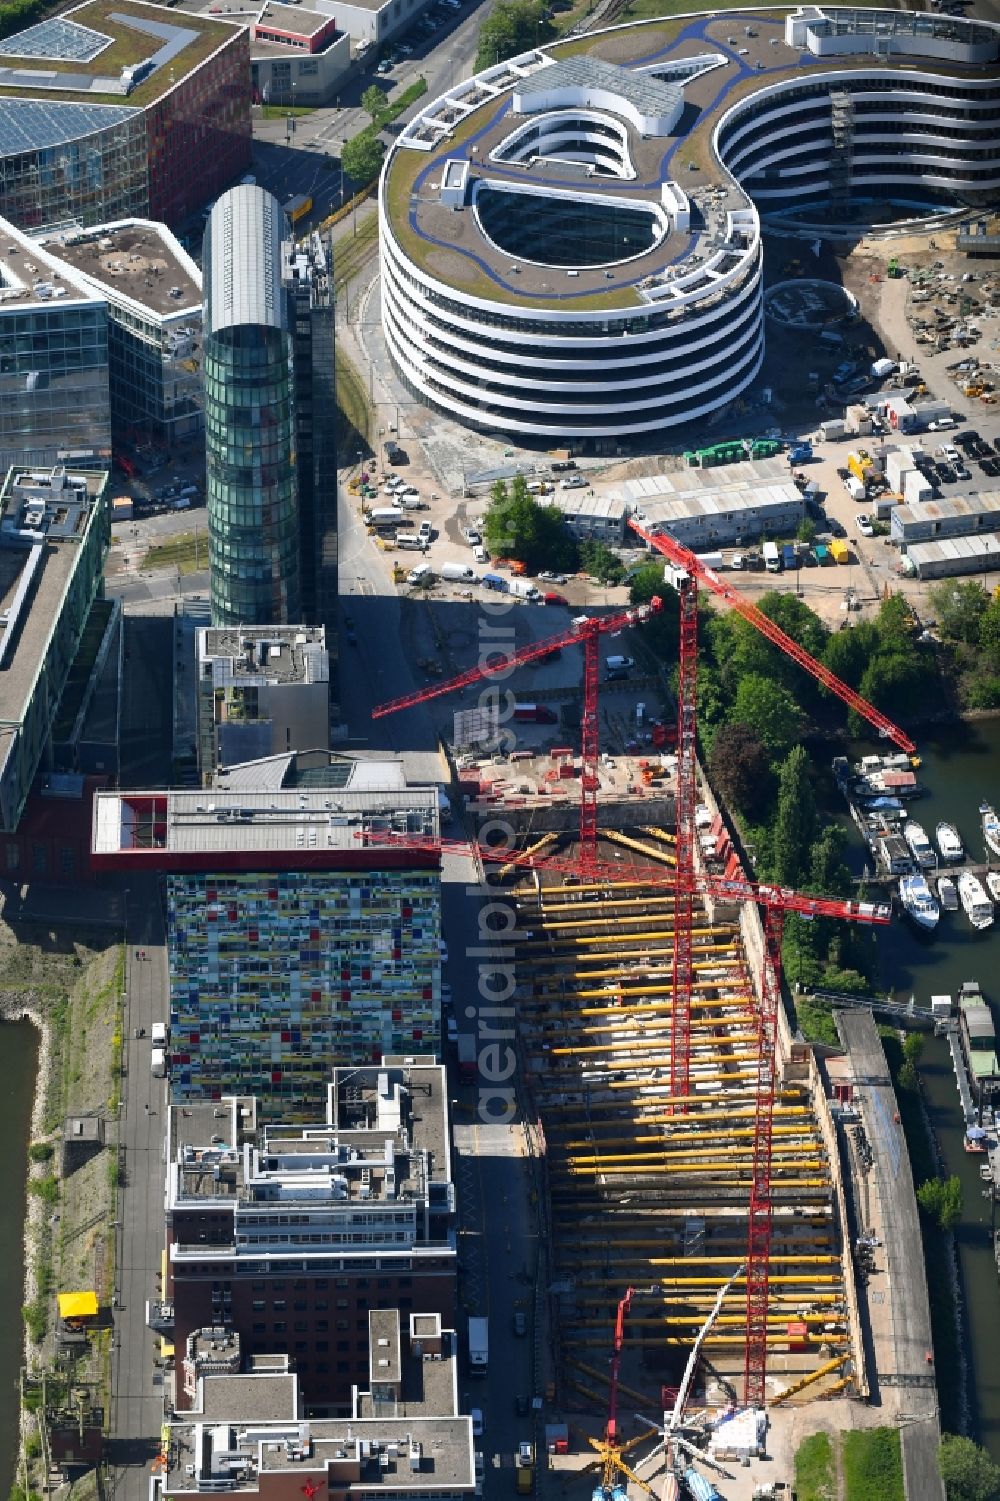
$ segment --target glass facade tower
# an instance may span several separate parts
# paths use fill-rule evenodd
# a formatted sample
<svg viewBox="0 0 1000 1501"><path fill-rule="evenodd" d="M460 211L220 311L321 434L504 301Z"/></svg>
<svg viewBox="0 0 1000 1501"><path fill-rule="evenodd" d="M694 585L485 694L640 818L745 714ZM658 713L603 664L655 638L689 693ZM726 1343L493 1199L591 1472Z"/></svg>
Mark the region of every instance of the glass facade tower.
<svg viewBox="0 0 1000 1501"><path fill-rule="evenodd" d="M214 207L208 225L204 263L204 349L207 492L212 622L217 626L292 624L301 618L300 557L292 331L282 280L283 211L274 196L255 186L240 186L224 194Z"/></svg>

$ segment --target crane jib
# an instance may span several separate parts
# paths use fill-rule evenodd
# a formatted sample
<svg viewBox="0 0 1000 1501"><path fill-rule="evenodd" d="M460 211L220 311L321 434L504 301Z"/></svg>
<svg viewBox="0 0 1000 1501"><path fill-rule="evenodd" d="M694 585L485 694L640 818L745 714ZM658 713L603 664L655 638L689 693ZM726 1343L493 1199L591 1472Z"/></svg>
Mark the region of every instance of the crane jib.
<svg viewBox="0 0 1000 1501"><path fill-rule="evenodd" d="M884 714L815 659L762 611L724 581L692 552L667 534L649 531L630 517L628 525L653 548L725 601L778 648L783 651L858 714L905 752L914 753L916 744Z"/></svg>

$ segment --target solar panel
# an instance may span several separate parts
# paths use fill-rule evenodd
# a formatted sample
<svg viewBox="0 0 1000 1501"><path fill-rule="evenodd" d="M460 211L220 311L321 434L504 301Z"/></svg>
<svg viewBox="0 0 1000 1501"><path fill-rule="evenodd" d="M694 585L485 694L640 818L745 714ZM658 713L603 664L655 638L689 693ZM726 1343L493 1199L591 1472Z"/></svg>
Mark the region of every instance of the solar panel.
<svg viewBox="0 0 1000 1501"><path fill-rule="evenodd" d="M114 42L113 38L72 21L53 17L31 26L0 43L0 55L4 56L36 58L51 61L89 62Z"/></svg>

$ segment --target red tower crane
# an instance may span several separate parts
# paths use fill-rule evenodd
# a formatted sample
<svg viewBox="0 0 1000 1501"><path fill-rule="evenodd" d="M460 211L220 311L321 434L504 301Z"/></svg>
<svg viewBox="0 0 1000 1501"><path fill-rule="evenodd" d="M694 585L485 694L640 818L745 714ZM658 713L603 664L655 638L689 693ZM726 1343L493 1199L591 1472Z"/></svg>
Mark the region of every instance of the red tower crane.
<svg viewBox="0 0 1000 1501"><path fill-rule="evenodd" d="M671 1094L674 1099L690 1097L690 1026L692 985L691 948L692 904L683 894L690 889L690 871L693 866L696 783L696 708L697 586L702 583L873 726L907 753L916 750L913 741L881 712L822 665L765 614L724 581L687 548L665 533L652 532L630 518L629 527L684 572L679 582L681 620L678 719L677 822L676 832L677 880L671 1030ZM771 1154L778 1013L780 1002L780 956L783 909L776 905L765 912L765 954L762 968L758 1036L754 1138L748 1222L744 1395L747 1405L763 1405L765 1392L767 1319L771 1228Z"/></svg>
<svg viewBox="0 0 1000 1501"><path fill-rule="evenodd" d="M755 903L763 908L766 949L761 977L761 999L757 1022L758 1045L754 1084L755 1119L748 1218L748 1248L746 1262L746 1331L744 1377L746 1405L763 1406L765 1390L771 1223L771 1146L776 1070L775 1063L780 992L781 936L784 914L791 911L809 918L827 917L873 925L887 925L891 919L891 905L799 893L787 888L728 875L720 877L696 870L693 865L682 878L679 858L673 873L642 875L644 884L670 886L675 892L675 913L683 897L691 910L695 894L707 894L718 900ZM437 852L443 851L524 868L576 872L579 866L570 860L457 840L439 840L381 830L358 836L368 842ZM689 1097L690 1033L690 972L687 986L686 1071L683 1097L678 1097L673 1062L675 1027L671 1025L671 1109L684 1108ZM610 1476L621 1457L610 1434L614 1418L615 1382L607 1441L600 1449ZM595 879L614 880L620 873L615 865L595 859L589 875ZM672 1010L676 1017L678 970L675 961ZM606 1480L604 1488L610 1498L611 1480ZM675 920L674 946L676 959L677 933ZM619 1325L625 1316L619 1304Z"/></svg>
<svg viewBox="0 0 1000 1501"><path fill-rule="evenodd" d="M507 654L498 655L495 661L488 659L444 682L423 688L377 706L371 716L377 718L420 704L501 673L507 673L512 667L537 660L564 646L582 645L584 649L584 685L581 733L580 855L578 866L581 873L588 874L596 867L598 825L597 810L599 745L598 702L599 665L598 642L600 636L643 623L663 609L663 600L655 596L650 602L609 616L579 618L566 630Z"/></svg>
<svg viewBox="0 0 1000 1501"><path fill-rule="evenodd" d="M650 531L630 517L628 525L653 548L663 554L697 584L703 584L718 597L723 599L762 634L862 717L905 752L912 753L916 748L914 742L884 714L815 659L763 612L722 579L695 554L667 534Z"/></svg>

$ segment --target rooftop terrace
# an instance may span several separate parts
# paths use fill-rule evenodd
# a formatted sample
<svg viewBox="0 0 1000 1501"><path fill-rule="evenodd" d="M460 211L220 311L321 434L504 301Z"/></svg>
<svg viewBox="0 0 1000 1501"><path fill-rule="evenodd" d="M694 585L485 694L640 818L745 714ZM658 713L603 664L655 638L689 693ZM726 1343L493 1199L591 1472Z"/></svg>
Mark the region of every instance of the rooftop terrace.
<svg viewBox="0 0 1000 1501"><path fill-rule="evenodd" d="M111 297L128 298L162 316L194 312L200 320L202 299L201 277L197 267L174 236L162 225L146 220L130 220L97 227L77 234L63 232L44 241L55 256L108 291Z"/></svg>

